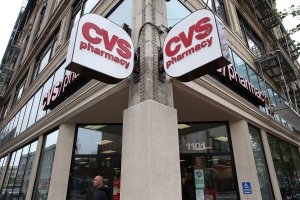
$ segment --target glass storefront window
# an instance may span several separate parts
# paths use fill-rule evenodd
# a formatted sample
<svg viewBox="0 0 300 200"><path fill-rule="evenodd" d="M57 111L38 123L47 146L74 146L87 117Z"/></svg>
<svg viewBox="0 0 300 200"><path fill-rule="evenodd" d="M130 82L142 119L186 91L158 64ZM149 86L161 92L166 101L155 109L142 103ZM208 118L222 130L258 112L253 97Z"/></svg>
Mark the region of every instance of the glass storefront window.
<svg viewBox="0 0 300 200"><path fill-rule="evenodd" d="M77 155L80 154L103 154L107 155L114 154L119 154L121 153L122 141L122 125L86 125L84 126L80 126L78 129L78 133L76 147L75 152Z"/></svg>
<svg viewBox="0 0 300 200"><path fill-rule="evenodd" d="M42 152L41 155L38 172L34 190L33 197L34 200L47 199L49 187L50 185L50 180L55 153L57 140L58 136L58 130L55 131L45 136L45 139Z"/></svg>
<svg viewBox="0 0 300 200"><path fill-rule="evenodd" d="M179 124L179 143L180 153L205 153L222 152L226 153L230 152L228 140L227 129L226 125L223 123L195 124Z"/></svg>
<svg viewBox="0 0 300 200"><path fill-rule="evenodd" d="M234 200L238 198L237 188L233 170L233 160L230 152L228 131L226 123L183 123L178 125L180 154L180 159L182 183L182 199L185 200L212 199L230 199Z"/></svg>
<svg viewBox="0 0 300 200"><path fill-rule="evenodd" d="M264 151L262 142L260 134L260 130L254 127L249 125L248 127L249 129L250 138L253 152L255 161L258 178L259 181L262 198L265 200L273 200L274 198L272 188L268 171L267 163L266 163Z"/></svg>
<svg viewBox="0 0 300 200"><path fill-rule="evenodd" d="M1 179L3 174L6 162L7 158L7 156L3 157L0 159L0 179Z"/></svg>
<svg viewBox="0 0 300 200"><path fill-rule="evenodd" d="M72 163L71 174L67 199L75 199L80 200L91 199L94 189L92 184L93 180L96 175L101 175L104 177L105 187L108 187L108 193L109 199L120 199L121 156L122 138L122 125L111 125L80 125L77 129L76 145L74 151L74 155Z"/></svg>
<svg viewBox="0 0 300 200"><path fill-rule="evenodd" d="M268 135L268 140L272 156L273 161L282 198L282 199L286 200L291 199L300 199L300 185L299 181L300 173L299 168L300 158L298 153L296 147L288 143L273 136Z"/></svg>
<svg viewBox="0 0 300 200"><path fill-rule="evenodd" d="M32 167L32 163L34 158L35 153L37 144L37 141L34 142L12 153L12 158L11 156L10 164L6 172L5 180L1 190L1 199L17 199L22 200L26 198L27 191L29 180L30 175ZM2 171L4 166L2 166L1 171Z"/></svg>

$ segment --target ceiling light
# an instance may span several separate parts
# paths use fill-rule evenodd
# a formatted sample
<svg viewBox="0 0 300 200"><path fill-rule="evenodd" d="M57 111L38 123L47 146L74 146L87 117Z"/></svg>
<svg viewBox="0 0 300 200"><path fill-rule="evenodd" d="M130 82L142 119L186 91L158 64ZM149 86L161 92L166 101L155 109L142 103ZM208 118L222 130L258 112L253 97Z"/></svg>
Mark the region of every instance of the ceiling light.
<svg viewBox="0 0 300 200"><path fill-rule="evenodd" d="M99 130L99 129L104 127L107 125L88 125L84 126L84 128L94 130Z"/></svg>
<svg viewBox="0 0 300 200"><path fill-rule="evenodd" d="M228 138L223 136L218 136L220 137L216 137L213 139L218 140L224 142L228 142Z"/></svg>
<svg viewBox="0 0 300 200"><path fill-rule="evenodd" d="M109 140L103 140L99 142L96 143L99 145L103 145L108 144L113 142L115 141Z"/></svg>
<svg viewBox="0 0 300 200"><path fill-rule="evenodd" d="M216 161L221 160L216 158L214 159L206 160L209 161Z"/></svg>
<svg viewBox="0 0 300 200"><path fill-rule="evenodd" d="M190 126L186 124L178 124L178 129L183 129L191 127Z"/></svg>
<svg viewBox="0 0 300 200"><path fill-rule="evenodd" d="M110 150L106 150L108 151L104 151L101 153L106 154L113 153L117 151Z"/></svg>

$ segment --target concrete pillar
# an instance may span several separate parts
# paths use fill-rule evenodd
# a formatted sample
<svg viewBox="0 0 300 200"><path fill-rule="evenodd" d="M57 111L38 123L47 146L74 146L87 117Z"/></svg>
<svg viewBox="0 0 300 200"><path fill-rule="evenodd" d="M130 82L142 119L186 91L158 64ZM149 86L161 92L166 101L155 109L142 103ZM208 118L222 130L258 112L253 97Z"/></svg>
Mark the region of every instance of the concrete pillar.
<svg viewBox="0 0 300 200"><path fill-rule="evenodd" d="M68 185L70 170L73 148L74 139L76 126L75 124L62 124L59 128L58 140L57 143L53 165L50 184L48 196L48 200L66 199L68 189Z"/></svg>
<svg viewBox="0 0 300 200"><path fill-rule="evenodd" d="M250 200L262 200L257 174L255 162L249 135L248 125L246 121L241 120L239 121L230 121L229 123L233 148L238 184L239 191L241 199ZM242 182L251 182L252 194L244 194L243 189Z"/></svg>
<svg viewBox="0 0 300 200"><path fill-rule="evenodd" d="M121 200L181 200L180 164L179 151L177 121L177 110L151 100L147 100L143 102L131 107L124 111L122 150Z"/></svg>
<svg viewBox="0 0 300 200"><path fill-rule="evenodd" d="M268 141L266 132L263 130L261 130L261 136L264 149L266 160L268 168L270 178L273 190L273 193L276 200L282 200L279 186L275 169L274 165L270 148Z"/></svg>
<svg viewBox="0 0 300 200"><path fill-rule="evenodd" d="M43 136L40 136L38 139L37 149L36 150L32 166L29 182L27 191L26 200L30 200L33 199L33 194L34 186L38 170L39 163L39 159L41 156L42 149L43 143Z"/></svg>

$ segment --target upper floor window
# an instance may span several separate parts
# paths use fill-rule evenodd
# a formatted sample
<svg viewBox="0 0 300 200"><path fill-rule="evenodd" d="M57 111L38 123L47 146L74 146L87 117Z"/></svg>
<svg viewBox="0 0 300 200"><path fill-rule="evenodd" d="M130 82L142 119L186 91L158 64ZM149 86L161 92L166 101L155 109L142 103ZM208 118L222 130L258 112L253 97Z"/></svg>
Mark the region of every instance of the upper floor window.
<svg viewBox="0 0 300 200"><path fill-rule="evenodd" d="M263 54L265 51L263 43L261 39L260 38L250 26L243 17L239 14L238 13L241 29L247 46L255 56L259 56Z"/></svg>
<svg viewBox="0 0 300 200"><path fill-rule="evenodd" d="M79 20L81 12L82 3L81 2L83 1L78 0L76 1L75 1L72 7L73 7L72 15L71 18L68 32L67 36L68 38L71 34L72 29L75 23Z"/></svg>
<svg viewBox="0 0 300 200"><path fill-rule="evenodd" d="M191 14L191 11L180 2L181 1L176 0L172 0L168 2L167 3L167 13L168 27L172 27L184 18Z"/></svg>
<svg viewBox="0 0 300 200"><path fill-rule="evenodd" d="M36 27L34 39L34 43L38 37L42 22L43 22L45 11L46 11L47 3L45 3L41 9L38 17L38 21Z"/></svg>
<svg viewBox="0 0 300 200"><path fill-rule="evenodd" d="M227 19L224 6L223 0L208 0L207 4L218 16L220 18L227 24Z"/></svg>
<svg viewBox="0 0 300 200"><path fill-rule="evenodd" d="M117 24L121 26L125 23L131 27L132 21L132 0L123 0L121 4L119 4L115 7L112 10L109 14L104 17L106 17L110 20ZM83 14L90 13L101 0L76 0L73 5L73 10L72 14L69 28L67 36L70 37L72 29L74 25L79 19L81 14ZM83 7L83 13L80 12Z"/></svg>
<svg viewBox="0 0 300 200"><path fill-rule="evenodd" d="M6 115L9 109L8 108L9 101L8 101L4 104L1 116L1 119L5 118Z"/></svg>
<svg viewBox="0 0 300 200"><path fill-rule="evenodd" d="M15 96L14 101L14 103L18 101L21 97L23 93L26 81L26 80L25 76L19 83L16 88Z"/></svg>
<svg viewBox="0 0 300 200"><path fill-rule="evenodd" d="M54 34L54 35L50 40L46 46L42 51L37 58L36 66L35 67L33 71L31 82L35 80L36 78L49 62L53 56L54 55L54 51L55 43L57 38L57 34Z"/></svg>

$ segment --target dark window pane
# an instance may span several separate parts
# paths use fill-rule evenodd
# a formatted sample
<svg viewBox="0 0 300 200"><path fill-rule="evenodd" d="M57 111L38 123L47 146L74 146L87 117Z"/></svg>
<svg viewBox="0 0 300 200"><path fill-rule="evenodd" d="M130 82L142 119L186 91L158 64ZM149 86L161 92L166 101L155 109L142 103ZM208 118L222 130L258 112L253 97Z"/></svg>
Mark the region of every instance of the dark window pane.
<svg viewBox="0 0 300 200"><path fill-rule="evenodd" d="M4 170L7 158L7 156L3 157L2 157L0 161L0 180L4 174Z"/></svg>
<svg viewBox="0 0 300 200"><path fill-rule="evenodd" d="M293 153L294 150L290 150L295 147L290 144L273 136L268 135L268 140L270 147L274 165L281 194L282 199L297 199L300 192L299 177L298 170L298 164L300 163L299 159L299 155Z"/></svg>
<svg viewBox="0 0 300 200"><path fill-rule="evenodd" d="M100 158L92 157L94 158L88 157L76 157L73 161L74 165L72 173L70 180L68 194L70 200L77 199L79 200L92 199L92 195L94 190L92 183L95 176L100 174L104 177L104 181L105 187L111 188L108 195L113 197L108 199L120 199L120 177L121 173L120 169L121 167L121 163L120 158L112 158L108 157Z"/></svg>
<svg viewBox="0 0 300 200"><path fill-rule="evenodd" d="M19 163L18 164L18 169L14 184L12 193L13 197L13 199L17 199L19 195L20 194L20 198L22 198L23 194L21 194L20 193L21 189L21 187L24 175L25 168L27 160L27 156L29 151L29 146L31 145L26 145L22 150L22 152Z"/></svg>
<svg viewBox="0 0 300 200"><path fill-rule="evenodd" d="M16 152L12 153L7 171L6 172L4 181L2 186L1 193L1 197L0 199L5 199L6 193L11 192L11 187L10 189L9 183L8 185L11 175L15 172L14 165L14 161L16 154Z"/></svg>
<svg viewBox="0 0 300 200"><path fill-rule="evenodd" d="M21 192L19 198L19 199L23 199L22 200L26 198L28 186L29 184L30 175L32 170L32 166L36 151L37 147L37 141L31 143L29 153L26 155L24 155L24 160L26 157L26 162L24 174L22 182Z"/></svg>
<svg viewBox="0 0 300 200"><path fill-rule="evenodd" d="M263 146L260 135L260 130L255 128L251 126L249 126L249 130L250 138L256 166L257 173L261 191L262 198L265 200L273 200L274 198L272 188L270 181L267 164L265 158Z"/></svg>
<svg viewBox="0 0 300 200"><path fill-rule="evenodd" d="M235 182L233 177L232 160L231 155L218 156L206 155L201 156L181 156L180 158L181 162L180 162L182 182L182 199L186 200L205 199L224 199L237 200L237 192ZM197 187L194 186L197 184Z"/></svg>

